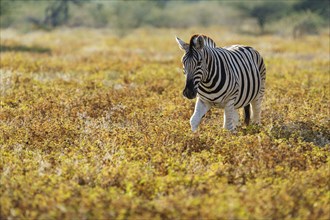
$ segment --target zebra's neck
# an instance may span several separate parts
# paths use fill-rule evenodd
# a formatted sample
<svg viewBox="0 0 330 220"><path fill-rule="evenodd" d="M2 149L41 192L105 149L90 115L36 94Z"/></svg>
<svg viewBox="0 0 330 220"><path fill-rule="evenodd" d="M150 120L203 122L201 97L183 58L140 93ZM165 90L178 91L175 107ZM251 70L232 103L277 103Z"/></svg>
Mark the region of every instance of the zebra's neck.
<svg viewBox="0 0 330 220"><path fill-rule="evenodd" d="M216 73L216 69L215 64L216 66L216 61L214 55L215 51L215 48L210 48L205 47L202 52L205 60L205 64L206 66L203 73L203 78L202 82L205 83L209 82Z"/></svg>
<svg viewBox="0 0 330 220"><path fill-rule="evenodd" d="M206 48L206 46L203 50L203 56L205 60L206 65L203 74L203 80L199 83L198 93L202 98L211 102L215 101L216 102L223 102L227 97L227 95L222 95L218 96L219 93L222 94L226 92L223 89L227 87L229 83L234 83L233 78L228 75L229 71L228 70L228 66L223 62L226 58L226 55L224 53L223 48Z"/></svg>

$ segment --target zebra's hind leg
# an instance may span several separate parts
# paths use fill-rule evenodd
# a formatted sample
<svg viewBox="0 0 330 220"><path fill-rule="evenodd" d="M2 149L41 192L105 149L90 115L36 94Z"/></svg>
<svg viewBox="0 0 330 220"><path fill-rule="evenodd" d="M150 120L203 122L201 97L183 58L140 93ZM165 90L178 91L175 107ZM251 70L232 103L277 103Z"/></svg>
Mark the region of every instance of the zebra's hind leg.
<svg viewBox="0 0 330 220"><path fill-rule="evenodd" d="M251 100L252 116L252 123L255 124L260 124L261 122L261 106L263 98L265 92L266 76L266 70L264 64L262 64L262 66L260 70L261 80L260 90L257 95L255 99L252 102Z"/></svg>
<svg viewBox="0 0 330 220"><path fill-rule="evenodd" d="M261 107L263 95L262 96L261 94L257 96L256 99L251 102L252 110L252 123L255 124L260 124L261 120Z"/></svg>
<svg viewBox="0 0 330 220"><path fill-rule="evenodd" d="M251 104L248 104L248 105L244 107L244 121L245 125L249 125L251 116Z"/></svg>
<svg viewBox="0 0 330 220"><path fill-rule="evenodd" d="M224 122L223 127L226 129L231 131L235 129L236 128L235 119L234 119L236 114L238 114L236 108L235 110L233 101L229 101L225 106L224 113Z"/></svg>

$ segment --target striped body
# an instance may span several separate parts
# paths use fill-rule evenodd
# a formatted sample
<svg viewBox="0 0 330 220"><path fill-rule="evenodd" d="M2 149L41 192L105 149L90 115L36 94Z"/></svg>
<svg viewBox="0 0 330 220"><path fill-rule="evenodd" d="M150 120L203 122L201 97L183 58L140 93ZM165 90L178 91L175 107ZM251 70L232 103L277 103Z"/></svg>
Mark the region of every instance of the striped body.
<svg viewBox="0 0 330 220"><path fill-rule="evenodd" d="M198 95L203 101L212 103L214 105L220 107L224 107L225 103L231 99L234 99L234 107L237 109L248 105L253 100L254 100L259 92L264 92L264 88L261 88L261 81L265 79L265 67L262 58L257 51L250 47L236 45L226 48L220 48L204 47L204 51L203 56L205 57L207 65L207 71L205 79L199 83L198 90Z"/></svg>
<svg viewBox="0 0 330 220"><path fill-rule="evenodd" d="M223 48L217 47L212 39L203 35L192 35L189 45L178 38L177 39L179 47L185 51L182 61L186 78L186 84L183 95L189 99L194 99L197 95L197 100L194 114L190 120L193 131L196 130L204 114L213 106L225 109L225 114L224 127L232 131L239 123L238 113L236 109L244 107L245 113L245 121L248 125L250 118L250 113L251 107L253 112L252 119L253 123L260 123L260 115L261 103L265 90L266 71L263 59L257 51L250 47L237 45Z"/></svg>

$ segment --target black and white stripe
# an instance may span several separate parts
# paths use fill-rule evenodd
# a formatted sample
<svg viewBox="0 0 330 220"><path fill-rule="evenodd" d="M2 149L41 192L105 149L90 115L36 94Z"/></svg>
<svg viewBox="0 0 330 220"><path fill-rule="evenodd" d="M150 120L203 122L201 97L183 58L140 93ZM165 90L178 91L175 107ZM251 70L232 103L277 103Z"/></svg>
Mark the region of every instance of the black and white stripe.
<svg viewBox="0 0 330 220"><path fill-rule="evenodd" d="M184 96L190 99L194 98L198 95L199 101L203 103L208 109L213 106L230 109L237 109L245 106L245 122L248 123L250 115L250 103L252 106L253 113L252 120L256 123L260 123L260 110L262 98L265 90L265 85L266 71L263 59L259 53L251 47L247 46L236 45L222 48L217 46L211 38L203 35L193 35L188 44L177 38L180 48L184 50L185 54L182 59L184 70L186 77L186 86L183 92ZM233 120L226 121L225 127L231 130L235 128ZM232 117L236 117L237 113L230 113L232 110L228 110L228 116L236 115Z"/></svg>

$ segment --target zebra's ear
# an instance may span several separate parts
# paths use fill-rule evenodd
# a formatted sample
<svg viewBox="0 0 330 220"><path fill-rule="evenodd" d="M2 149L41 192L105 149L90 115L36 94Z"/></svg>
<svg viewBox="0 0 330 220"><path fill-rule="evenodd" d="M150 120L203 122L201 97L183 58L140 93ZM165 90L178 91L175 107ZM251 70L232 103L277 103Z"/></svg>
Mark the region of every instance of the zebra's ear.
<svg viewBox="0 0 330 220"><path fill-rule="evenodd" d="M189 44L186 43L180 39L181 38L176 37L176 40L178 44L180 49L186 51L186 53L189 49Z"/></svg>
<svg viewBox="0 0 330 220"><path fill-rule="evenodd" d="M204 40L203 36L199 35L196 39L195 37L194 43L194 47L198 50L200 50L204 48Z"/></svg>

